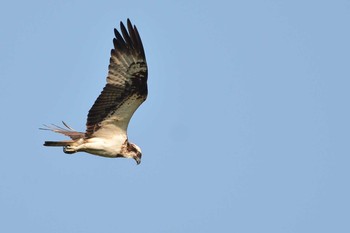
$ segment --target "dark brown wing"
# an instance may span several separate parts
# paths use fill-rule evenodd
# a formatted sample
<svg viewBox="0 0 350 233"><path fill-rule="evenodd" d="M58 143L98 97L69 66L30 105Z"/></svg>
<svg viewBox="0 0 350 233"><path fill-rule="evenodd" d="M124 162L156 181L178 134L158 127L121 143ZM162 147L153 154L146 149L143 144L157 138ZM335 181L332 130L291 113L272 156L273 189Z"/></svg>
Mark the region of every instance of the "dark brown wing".
<svg viewBox="0 0 350 233"><path fill-rule="evenodd" d="M107 83L103 90L88 113L87 122L86 136L89 137L102 127L111 124L126 132L128 124L133 114L136 110L145 100L147 96L147 77L148 73L146 60L142 42L136 27L132 25L128 18L127 23L128 31L121 21L120 26L122 35L114 28L115 37L113 40L114 47L111 51L111 55L107 80Z"/></svg>

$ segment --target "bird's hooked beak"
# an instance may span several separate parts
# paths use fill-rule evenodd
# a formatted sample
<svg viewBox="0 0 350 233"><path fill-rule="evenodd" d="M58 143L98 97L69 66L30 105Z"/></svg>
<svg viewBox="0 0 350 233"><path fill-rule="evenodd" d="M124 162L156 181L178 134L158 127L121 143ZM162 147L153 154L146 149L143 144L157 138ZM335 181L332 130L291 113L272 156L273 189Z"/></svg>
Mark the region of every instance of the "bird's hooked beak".
<svg viewBox="0 0 350 233"><path fill-rule="evenodd" d="M138 166L141 162L141 158L142 154L140 152L138 155L134 157L135 162L136 160L136 162Z"/></svg>

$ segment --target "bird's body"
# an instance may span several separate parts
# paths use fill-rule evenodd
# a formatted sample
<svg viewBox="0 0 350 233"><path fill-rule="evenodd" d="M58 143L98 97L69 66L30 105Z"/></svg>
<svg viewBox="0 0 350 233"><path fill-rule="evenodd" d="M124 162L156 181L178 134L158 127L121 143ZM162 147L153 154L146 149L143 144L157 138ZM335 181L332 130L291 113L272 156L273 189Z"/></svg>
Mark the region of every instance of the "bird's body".
<svg viewBox="0 0 350 233"><path fill-rule="evenodd" d="M118 157L131 158L135 159L138 165L141 161L141 149L136 145L129 142L127 135L127 127L132 116L138 107L146 100L148 92L147 87L147 64L141 39L135 26L133 27L129 19L127 22L128 31L122 23L120 24L122 35L115 29L114 47L111 51L111 55L108 75L106 85L90 110L88 114L85 133L75 131L64 122L66 129L55 125L44 128L55 132L63 134L71 138L69 141L46 141L44 146L63 146L64 152L70 154L78 152L85 152L100 156L114 158Z"/></svg>

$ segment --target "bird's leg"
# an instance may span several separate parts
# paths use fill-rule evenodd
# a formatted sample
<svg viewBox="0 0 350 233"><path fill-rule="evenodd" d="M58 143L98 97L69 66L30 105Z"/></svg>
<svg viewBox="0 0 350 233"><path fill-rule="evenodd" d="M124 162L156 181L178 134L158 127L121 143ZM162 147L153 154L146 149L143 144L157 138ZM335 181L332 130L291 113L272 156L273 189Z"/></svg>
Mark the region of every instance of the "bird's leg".
<svg viewBox="0 0 350 233"><path fill-rule="evenodd" d="M77 152L77 150L72 146L68 145L68 146L63 147L63 152L67 154L72 154Z"/></svg>

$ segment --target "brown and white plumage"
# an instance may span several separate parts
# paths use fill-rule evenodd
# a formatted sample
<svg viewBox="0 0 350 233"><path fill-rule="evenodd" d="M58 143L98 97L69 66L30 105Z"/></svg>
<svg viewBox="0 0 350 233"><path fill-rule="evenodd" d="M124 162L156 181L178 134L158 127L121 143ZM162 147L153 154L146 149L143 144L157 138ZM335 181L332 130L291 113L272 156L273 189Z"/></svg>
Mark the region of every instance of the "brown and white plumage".
<svg viewBox="0 0 350 233"><path fill-rule="evenodd" d="M147 74L148 76L147 65L143 45L136 26L133 26L128 18L127 23L127 30L122 22L120 24L121 34L114 28L115 37L113 40L114 47L111 51L111 55L107 79L107 83L103 90L89 111L87 120L85 133L75 131L64 122L66 129L55 125L46 127L45 129L66 135L73 140L54 142L50 141L46 141L44 146L64 146L64 153L73 153L81 151L105 157L119 157L132 158L136 160L138 165L141 161L141 151L138 146L129 142L127 136L127 128L130 120L135 111L147 98Z"/></svg>

